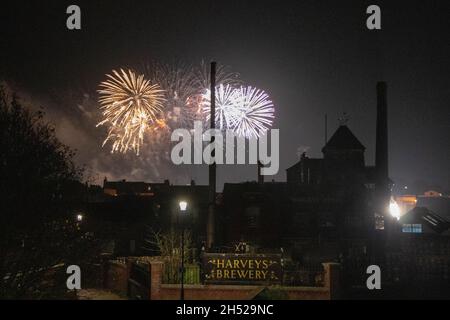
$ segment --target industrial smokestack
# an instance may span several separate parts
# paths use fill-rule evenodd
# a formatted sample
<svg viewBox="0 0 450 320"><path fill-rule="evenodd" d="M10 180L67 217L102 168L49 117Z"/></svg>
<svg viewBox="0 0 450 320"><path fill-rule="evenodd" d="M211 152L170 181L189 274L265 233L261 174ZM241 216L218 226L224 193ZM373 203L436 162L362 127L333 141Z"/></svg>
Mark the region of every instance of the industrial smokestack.
<svg viewBox="0 0 450 320"><path fill-rule="evenodd" d="M391 228L392 222L393 222L388 210L391 192L390 191L388 171L388 147L387 104L387 86L385 82L377 82L377 105L376 140L376 187L377 201L376 208L378 219L383 219L377 223L378 227L376 228L381 228L388 232ZM380 252L383 252L383 244L379 242L380 248Z"/></svg>
<svg viewBox="0 0 450 320"><path fill-rule="evenodd" d="M388 179L388 142L387 109L387 86L385 82L377 82L377 105L376 140L376 168L379 182L383 183L387 183Z"/></svg>
<svg viewBox="0 0 450 320"><path fill-rule="evenodd" d="M258 161L257 164L257 170L258 180L258 184L263 185L264 183L264 176L262 174L261 170L263 167L263 166L262 162Z"/></svg>
<svg viewBox="0 0 450 320"><path fill-rule="evenodd" d="M216 186L216 165L215 161L209 165L209 204L208 208L207 231L207 248L211 248L213 246L215 239L215 208ZM211 72L210 76L211 86L210 90L211 94L210 101L210 128L215 130L215 99L216 77L216 62L211 62ZM211 143L214 143L215 138L212 134ZM215 158L215 148L211 155Z"/></svg>

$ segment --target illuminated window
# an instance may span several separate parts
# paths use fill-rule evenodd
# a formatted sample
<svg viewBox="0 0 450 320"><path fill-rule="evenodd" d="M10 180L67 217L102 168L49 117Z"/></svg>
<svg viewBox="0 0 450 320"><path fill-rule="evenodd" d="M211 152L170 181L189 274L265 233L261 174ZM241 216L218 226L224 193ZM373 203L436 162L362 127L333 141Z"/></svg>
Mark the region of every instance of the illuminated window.
<svg viewBox="0 0 450 320"><path fill-rule="evenodd" d="M407 233L422 233L422 224L403 224L402 228L402 232Z"/></svg>

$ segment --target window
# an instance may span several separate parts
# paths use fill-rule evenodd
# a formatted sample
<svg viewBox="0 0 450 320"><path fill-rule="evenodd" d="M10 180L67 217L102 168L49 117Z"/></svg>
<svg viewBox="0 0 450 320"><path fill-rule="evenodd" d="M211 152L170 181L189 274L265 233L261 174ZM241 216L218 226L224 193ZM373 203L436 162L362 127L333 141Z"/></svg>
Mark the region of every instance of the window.
<svg viewBox="0 0 450 320"><path fill-rule="evenodd" d="M422 233L422 224L403 224L402 228L402 232L407 233Z"/></svg>
<svg viewBox="0 0 450 320"><path fill-rule="evenodd" d="M373 183L367 183L366 182L365 187L370 190L374 190L375 188L375 184Z"/></svg>
<svg viewBox="0 0 450 320"><path fill-rule="evenodd" d="M257 207L249 207L245 209L245 214L247 221L247 227L250 229L257 229L259 226L260 209Z"/></svg>

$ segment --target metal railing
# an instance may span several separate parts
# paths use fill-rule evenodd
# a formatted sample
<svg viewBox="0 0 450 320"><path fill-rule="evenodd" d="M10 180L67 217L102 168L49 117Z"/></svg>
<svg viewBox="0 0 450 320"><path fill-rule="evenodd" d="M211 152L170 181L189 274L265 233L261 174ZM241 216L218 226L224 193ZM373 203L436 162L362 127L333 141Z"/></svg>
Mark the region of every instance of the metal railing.
<svg viewBox="0 0 450 320"><path fill-rule="evenodd" d="M179 263L165 263L164 268L163 283L170 284L179 284L181 279L181 268ZM200 278L201 270L200 265L196 263L192 263L190 264L185 264L184 267L185 268L184 273L184 284L201 284L201 276Z"/></svg>

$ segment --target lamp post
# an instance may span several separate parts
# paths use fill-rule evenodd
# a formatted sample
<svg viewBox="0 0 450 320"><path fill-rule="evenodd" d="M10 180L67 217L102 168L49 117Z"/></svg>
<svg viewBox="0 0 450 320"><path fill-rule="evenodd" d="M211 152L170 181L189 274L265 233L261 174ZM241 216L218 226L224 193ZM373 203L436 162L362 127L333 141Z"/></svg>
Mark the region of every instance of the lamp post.
<svg viewBox="0 0 450 320"><path fill-rule="evenodd" d="M183 221L181 221L181 285L180 300L184 300L184 228ZM187 202L185 201L180 201L179 204L180 211L180 215L184 215L186 213L187 207Z"/></svg>

